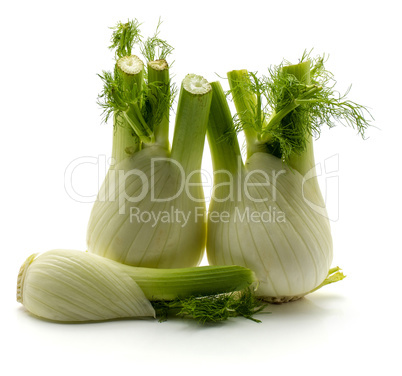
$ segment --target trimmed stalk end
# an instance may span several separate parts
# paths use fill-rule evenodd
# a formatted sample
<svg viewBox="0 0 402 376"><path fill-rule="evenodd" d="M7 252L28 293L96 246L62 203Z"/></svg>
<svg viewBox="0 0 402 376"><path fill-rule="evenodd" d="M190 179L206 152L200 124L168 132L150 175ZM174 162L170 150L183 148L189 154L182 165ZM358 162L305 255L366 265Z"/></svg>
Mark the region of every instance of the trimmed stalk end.
<svg viewBox="0 0 402 376"><path fill-rule="evenodd" d="M294 301L298 300L308 294L312 293L325 286L342 280L347 277L343 273L340 267L334 267L329 270L326 279L318 286L312 290L304 294L296 296L292 296L270 297L258 297L262 300L272 304L280 304Z"/></svg>
<svg viewBox="0 0 402 376"><path fill-rule="evenodd" d="M296 64L290 65L286 65L282 67L282 71L287 74L291 74L295 76L299 81L309 85L311 81L310 76L311 61L309 60Z"/></svg>
<svg viewBox="0 0 402 376"><path fill-rule="evenodd" d="M121 58L117 61L117 66L120 70L128 75L136 75L140 73L143 69L144 65L142 61L137 56L133 55L129 56L125 56Z"/></svg>
<svg viewBox="0 0 402 376"><path fill-rule="evenodd" d="M243 78L241 79L247 78L248 80L248 70L244 69L239 69L241 70L234 70L227 72L228 80L229 78L229 83L231 82L230 80L232 80L232 84L236 79Z"/></svg>
<svg viewBox="0 0 402 376"><path fill-rule="evenodd" d="M181 86L178 103L175 122L175 128L173 140L171 158L179 162L186 173L190 174L197 170L197 175L194 179L200 179L199 171L201 167L201 163L210 108L212 96L212 88L206 79L201 76L194 74L188 74L183 80Z"/></svg>
<svg viewBox="0 0 402 376"><path fill-rule="evenodd" d="M148 62L148 66L153 69L157 71L162 71L168 69L168 63L163 59L159 60L157 60Z"/></svg>
<svg viewBox="0 0 402 376"><path fill-rule="evenodd" d="M22 265L19 271L18 277L17 280L17 302L23 304L23 288L26 274L28 269L31 264L35 259L39 253L35 253L28 257Z"/></svg>
<svg viewBox="0 0 402 376"><path fill-rule="evenodd" d="M201 76L194 74L187 74L183 81L183 88L191 94L200 95L206 94L212 90L211 86L206 79Z"/></svg>

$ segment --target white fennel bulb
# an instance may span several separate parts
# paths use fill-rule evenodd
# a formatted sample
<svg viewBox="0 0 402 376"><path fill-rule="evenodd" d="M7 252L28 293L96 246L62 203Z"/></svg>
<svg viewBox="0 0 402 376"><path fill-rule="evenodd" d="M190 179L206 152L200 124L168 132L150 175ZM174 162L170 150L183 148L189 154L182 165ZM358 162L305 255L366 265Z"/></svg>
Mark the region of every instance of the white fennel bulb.
<svg viewBox="0 0 402 376"><path fill-rule="evenodd" d="M64 250L52 250L39 255L35 254L30 256L20 268L17 284L17 301L24 305L27 310L36 316L50 320L70 322L77 321L96 321L114 319L118 318L155 316L155 312L150 302L145 296L142 290L132 278L121 270L118 264L104 258L78 251Z"/></svg>
<svg viewBox="0 0 402 376"><path fill-rule="evenodd" d="M141 150L135 152L110 168L92 209L87 232L88 251L129 265L164 268L190 267L198 265L203 257L206 239L205 202L200 173L202 155L211 98L210 86L205 79L196 75L188 75L184 80L180 94L172 150L157 142L144 144ZM191 92L191 83L196 83L196 89Z"/></svg>
<svg viewBox="0 0 402 376"><path fill-rule="evenodd" d="M87 229L87 246L89 252L131 265L158 268L192 267L199 264L205 251L206 233L206 208L200 173L202 156L212 94L210 84L202 77L191 73L183 79L179 95L172 148L169 144L169 114L176 89L171 82L168 65L165 59L172 49L166 42L155 36L147 40L140 48L147 62L146 67L138 57L130 54L132 41L127 35L139 35L138 25L129 23L118 28L116 33L123 32L116 40L118 45L126 43L128 47L118 48L116 65L113 73L103 72L104 89L99 99L106 118L113 117L114 125L112 157L113 161L93 206ZM159 59L155 56L159 50Z"/></svg>
<svg viewBox="0 0 402 376"><path fill-rule="evenodd" d="M209 209L209 216L207 250L210 265L225 265L230 264L247 266L256 272L259 282L257 296L267 297L271 300L285 301L297 298L312 290L323 282L329 271L333 256L331 232L329 222L323 212L317 213L309 204L307 197L321 197L315 184L304 184L302 175L296 171L292 171L279 159L266 153L257 152L248 159L246 164L233 174L233 184L232 199L226 199L230 194L225 186L226 182L219 178L220 172L215 176L216 188ZM304 195L301 189L304 185ZM314 205L319 204L315 200Z"/></svg>
<svg viewBox="0 0 402 376"><path fill-rule="evenodd" d="M242 265L254 270L260 283L256 295L272 302L285 302L295 300L327 284L344 278L338 268L330 268L333 257L333 245L329 220L316 176L312 136L323 123L333 127L333 119L342 119L358 128L362 134L368 123L363 116L365 108L353 102L333 96L332 86L327 85L329 74L324 70L323 59L319 58L312 64L305 55L300 64L292 66L279 66L269 70L270 76L261 78L244 70L228 72L228 77L232 95L237 112L237 122L234 123L220 83L212 83L213 96L207 133L214 167L214 187L209 209L207 249L208 261L213 265ZM239 129L244 130L247 146L247 158L243 164L236 133Z"/></svg>
<svg viewBox="0 0 402 376"><path fill-rule="evenodd" d="M29 256L21 266L17 281L17 300L32 314L40 318L54 321L71 322L99 321L124 318L157 317L165 321L170 312L176 315L194 318L202 322L211 321L221 321L233 316L243 316L253 320L252 315L262 309L264 305L257 301L249 291L249 287L256 282L255 275L251 270L238 266L210 266L174 269L162 269L133 267L86 252L59 249Z"/></svg>

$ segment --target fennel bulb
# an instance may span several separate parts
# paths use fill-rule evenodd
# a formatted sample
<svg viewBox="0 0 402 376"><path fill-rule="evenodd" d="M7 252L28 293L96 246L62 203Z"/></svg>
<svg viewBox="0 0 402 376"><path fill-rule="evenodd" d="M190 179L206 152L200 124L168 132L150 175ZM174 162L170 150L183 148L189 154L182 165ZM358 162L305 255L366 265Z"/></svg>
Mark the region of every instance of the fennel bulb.
<svg viewBox="0 0 402 376"><path fill-rule="evenodd" d="M362 134L367 123L363 116L364 107L340 98L333 98L332 87L327 86L329 73L324 70L323 59L319 58L312 64L305 56L300 64L292 66L280 66L270 71L270 77L257 78L255 74L244 70L228 72L229 82L239 121L234 125L225 96L219 83L213 83L213 97L207 134L214 166L214 187L208 215L207 255L210 265L242 265L255 271L260 283L256 295L270 302L284 302L295 300L320 287L344 277L338 268L330 269L333 256L332 236L324 201L316 178L312 136L324 122L333 127L332 119L343 119L356 126ZM243 164L236 135L238 129L244 130L247 146L247 160Z"/></svg>
<svg viewBox="0 0 402 376"><path fill-rule="evenodd" d="M104 89L99 101L105 111L106 119L113 114L114 126L112 155L115 163L110 167L92 210L88 224L87 237L88 251L129 265L164 268L190 267L198 265L203 257L206 239L206 210L200 172L206 130L212 93L209 83L200 76L191 73L184 78L179 95L172 148L169 147L169 113L175 89L170 80L168 64L164 58L172 50L168 44L154 36L145 43L142 49L147 60L146 69L137 55L121 56L132 48L119 49L114 74L103 72ZM154 60L156 47L163 49L158 59ZM137 36L139 32L130 31ZM130 29L132 24L125 26Z"/></svg>
<svg viewBox="0 0 402 376"><path fill-rule="evenodd" d="M111 319L156 316L166 319L171 311L183 316L190 316L202 322L209 321L220 321L232 316L242 316L252 319L251 315L264 307L254 299L250 293L239 297L232 295L234 291L246 289L257 281L252 270L237 266L212 266L176 269L159 269L132 267L86 252L70 250L53 250L37 255L31 255L21 266L17 282L17 299L29 312L38 317L54 321L73 322L107 320ZM217 301L225 304L217 306Z"/></svg>

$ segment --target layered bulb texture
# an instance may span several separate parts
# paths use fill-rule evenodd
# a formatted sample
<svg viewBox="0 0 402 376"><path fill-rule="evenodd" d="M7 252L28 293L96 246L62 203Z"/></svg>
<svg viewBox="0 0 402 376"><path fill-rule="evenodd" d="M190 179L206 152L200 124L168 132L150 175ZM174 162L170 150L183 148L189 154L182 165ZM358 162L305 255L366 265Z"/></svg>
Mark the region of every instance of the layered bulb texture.
<svg viewBox="0 0 402 376"><path fill-rule="evenodd" d="M256 73L240 70L228 72L229 92L225 94L219 82L210 83L202 76L189 74L183 79L179 90L172 145L169 141L170 114L176 94L166 59L173 49L166 41L158 38L160 22L154 35L143 42L138 21L134 20L114 27L111 49L115 50L114 70L102 72L103 90L97 100L103 109L104 121L113 120L112 162L91 211L87 229L87 252L58 249L30 256L22 265L17 280L17 299L31 314L47 320L67 322L99 321L135 317L157 317L164 321L170 315L193 318L203 323L223 321L231 317L241 316L256 321L252 316L265 308L267 302L282 303L296 300L326 285L345 278L339 267L332 267L333 245L329 218L317 178L313 141L324 124L332 128L338 121L353 127L362 135L369 124L364 116L366 109L334 91L335 82L331 73L325 70L323 56L312 60L306 52L297 65L283 64L268 69L268 76L258 77ZM201 176L201 165L206 135L211 153L214 175L213 187L208 213ZM242 156L237 136L240 131L244 132L247 155ZM233 117L227 99L229 93L237 113ZM198 267L206 251L210 265ZM142 58L131 53L135 44L140 49Z"/></svg>
<svg viewBox="0 0 402 376"><path fill-rule="evenodd" d="M248 295L243 299L233 292L247 289L256 281L254 273L250 270L239 266L208 266L192 268L164 269L133 267L89 253L75 250L58 249L31 255L21 266L17 281L17 300L33 315L43 319L60 322L76 322L99 321L126 318L166 316L170 310L177 314L203 321L222 321L229 317L240 316L250 318L256 309L261 309L261 304ZM229 293L228 297L220 306L215 303L224 293Z"/></svg>
<svg viewBox="0 0 402 376"><path fill-rule="evenodd" d="M168 144L168 117L162 118L151 140L142 139L142 148L123 158L109 170L93 207L88 226L87 235L88 251L129 265L158 268L174 268L195 266L199 264L204 254L206 238L206 208L200 173L202 155L212 93L209 83L200 76L190 74L183 81L179 97L174 137L171 150ZM117 132L125 130L117 128Z"/></svg>
<svg viewBox="0 0 402 376"><path fill-rule="evenodd" d="M232 117L226 97L219 82L212 83L213 96L207 133L214 170L214 185L208 215L207 254L211 265L242 265L255 271L259 284L256 295L270 302L280 303L295 300L325 285L345 277L338 267L331 268L333 257L333 245L329 220L317 178L313 148L313 134L319 134L321 125L333 126L335 120L344 120L347 124L355 126L362 133L367 124L362 114L362 107L334 94L329 80L330 74L324 68L323 59L310 60L305 55L298 65L281 65L269 69L269 76L260 77L245 70L232 71L228 73L230 91L237 113ZM244 164L236 133L240 131L244 132L247 149L247 154Z"/></svg>
<svg viewBox="0 0 402 376"><path fill-rule="evenodd" d="M153 268L176 268L197 266L203 257L206 240L206 208L200 172L212 93L210 84L201 75L189 74L182 80L178 97L172 146L169 141L170 114L177 92L175 84L171 81L169 64L166 59L174 49L166 41L159 38L159 23L155 35L142 42L138 21L118 24L113 34L111 49L115 49L116 62L112 72L104 71L101 76L104 86L98 102L104 110L105 121L113 118L112 162L93 206L87 229L87 246L88 252L130 265ZM131 52L135 45L141 51L142 59Z"/></svg>
<svg viewBox="0 0 402 376"><path fill-rule="evenodd" d="M231 182L224 173L216 174L214 195L211 200L209 211L207 253L211 265L244 265L254 270L258 278L259 284L256 294L271 301L285 302L296 299L311 291L322 283L328 275L333 256L331 231L325 208L316 178L306 182L300 173L289 168L278 158L266 153L254 153L244 165L238 160L239 168L232 170ZM316 211L316 207L321 207L320 213Z"/></svg>
<svg viewBox="0 0 402 376"><path fill-rule="evenodd" d="M166 268L173 267L184 267L198 265L202 257L206 239L204 194L198 177L193 176L192 183L197 183L197 186L192 186L191 192L185 188L185 172L170 157L169 151L157 146L151 146L122 161L108 172L96 202L93 207L88 227L88 251L124 263L137 266ZM106 192L111 185L115 187L112 192L113 200ZM118 174L128 178L120 180Z"/></svg>

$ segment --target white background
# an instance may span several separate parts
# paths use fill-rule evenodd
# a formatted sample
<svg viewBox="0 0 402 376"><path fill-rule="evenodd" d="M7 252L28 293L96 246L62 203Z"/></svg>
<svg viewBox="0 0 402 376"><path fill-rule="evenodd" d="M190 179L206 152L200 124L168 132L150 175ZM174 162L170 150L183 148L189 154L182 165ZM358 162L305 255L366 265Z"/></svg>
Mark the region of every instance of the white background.
<svg viewBox="0 0 402 376"><path fill-rule="evenodd" d="M178 1L22 1L3 3L0 18L1 196L1 334L0 373L4 375L105 375L174 373L178 375L197 374L278 374L285 375L356 375L371 371L387 375L396 375L401 355L393 341L402 335L399 302L401 291L401 219L400 146L402 137L401 104L401 34L400 12L397 1L205 1L194 2ZM173 71L179 84L187 72L201 74L211 81L230 70L245 68L263 73L269 65L281 63L283 57L295 63L305 49L314 48L314 54L329 53L328 69L334 73L341 92L353 83L350 98L371 108L376 127L367 132L368 139L364 141L350 128L323 129L321 138L315 143L316 161L321 163L334 155L339 157L338 188L331 184L327 199L330 215L337 220L332 223L334 242L334 265L341 265L348 276L344 281L327 287L298 302L270 307L272 314L260 316L263 322L258 324L240 318L218 325L201 327L190 321L175 320L165 323L137 320L75 325L52 324L31 317L15 300L15 284L19 267L29 254L56 248L85 249L86 225L92 204L76 202L65 192L64 173L70 162L79 157L110 156L112 127L102 123L96 99L102 85L96 74L112 67L112 55L107 48L111 27L119 20L135 18L143 22L143 35L150 35L161 15L163 19L162 36L175 46ZM88 165L74 174L73 187L83 195L96 195L98 185L98 166ZM206 147L203 167L211 171L210 158Z"/></svg>

